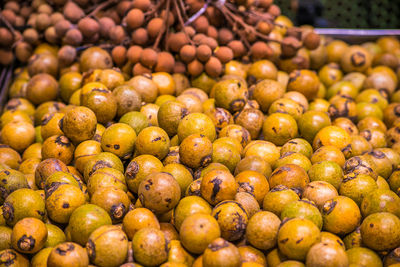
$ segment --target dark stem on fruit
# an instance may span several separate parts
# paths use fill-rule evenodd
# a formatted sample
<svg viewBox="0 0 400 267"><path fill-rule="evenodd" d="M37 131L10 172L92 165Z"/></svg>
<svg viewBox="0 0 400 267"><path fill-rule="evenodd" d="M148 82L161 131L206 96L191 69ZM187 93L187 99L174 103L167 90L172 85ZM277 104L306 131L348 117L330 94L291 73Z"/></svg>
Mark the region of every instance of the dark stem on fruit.
<svg viewBox="0 0 400 267"><path fill-rule="evenodd" d="M100 10L101 12L101 10L106 8L112 4L114 4L118 3L118 0L108 0L96 6L94 10L92 11L87 15L85 16L88 17L95 16Z"/></svg>
<svg viewBox="0 0 400 267"><path fill-rule="evenodd" d="M186 15L186 10L184 4L182 0L178 0L180 8L182 9L182 13L181 14L183 13L183 18L186 22L188 20L187 13Z"/></svg>
<svg viewBox="0 0 400 267"><path fill-rule="evenodd" d="M168 51L169 51L169 46L168 42L169 34L169 27L170 29L169 20L170 12L170 8L169 6L167 10L166 11L166 15L165 13L166 18L166 22L165 27L166 25L165 41L165 50Z"/></svg>
<svg viewBox="0 0 400 267"><path fill-rule="evenodd" d="M164 33L168 27L167 22L170 9L170 4L171 0L167 0L166 5L166 14L163 20L163 25L165 26L161 28L159 32L153 45L153 49L156 49L158 46Z"/></svg>
<svg viewBox="0 0 400 267"><path fill-rule="evenodd" d="M280 41L269 37L266 35L259 32L252 26L245 23L241 17L235 14L224 5L225 6L221 6L220 11L225 15L230 16L231 20L235 21L235 23L237 23L248 33L252 33L256 35L258 37L266 41L270 41L274 42L281 43ZM244 38L246 41L247 43L247 40L248 39Z"/></svg>
<svg viewBox="0 0 400 267"><path fill-rule="evenodd" d="M242 41L245 45L248 50L248 53L250 53L250 44L245 36L242 31L238 31L237 28L237 24L238 20L237 20L234 15L232 18L230 11L226 8L225 4L224 6L220 6L219 9L223 15L224 15L228 22L232 25L234 33L236 31Z"/></svg>
<svg viewBox="0 0 400 267"><path fill-rule="evenodd" d="M0 12L0 19L11 32L13 36L14 38L15 36L15 30L14 28Z"/></svg>
<svg viewBox="0 0 400 267"><path fill-rule="evenodd" d="M193 45L193 42L190 37L186 30L185 25L184 27L184 22L181 11L180 10L177 4L176 0L175 0L174 4L175 8L178 18L179 22L186 37L189 41L190 44ZM181 2L181 0L177 0L180 2Z"/></svg>
<svg viewBox="0 0 400 267"><path fill-rule="evenodd" d="M159 2L148 11L144 13L145 18L146 16L150 16L157 12L157 10L158 12L160 8L165 2L165 0L160 0Z"/></svg>

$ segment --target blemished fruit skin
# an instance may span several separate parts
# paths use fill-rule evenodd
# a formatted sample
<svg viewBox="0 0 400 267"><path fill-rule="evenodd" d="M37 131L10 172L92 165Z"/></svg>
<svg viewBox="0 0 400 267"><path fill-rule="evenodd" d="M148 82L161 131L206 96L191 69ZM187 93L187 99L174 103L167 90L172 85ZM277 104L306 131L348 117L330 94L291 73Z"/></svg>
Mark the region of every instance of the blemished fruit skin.
<svg viewBox="0 0 400 267"><path fill-rule="evenodd" d="M283 223L278 232L277 240L278 246L281 252L288 257L292 259L299 260L304 260L306 257L309 250L312 246L320 241L320 231L316 225L312 222L306 219L294 218L295 219L290 219Z"/></svg>
<svg viewBox="0 0 400 267"><path fill-rule="evenodd" d="M317 34L311 26L297 26L286 16L284 4L272 0L202 1L198 0L170 1L135 0L131 1L43 0L26 1L0 0L0 63L2 67L0 107L0 266L65 267L140 267L144 266L177 267L390 267L400 266L400 40L396 37L384 36L354 44ZM373 13L383 11L374 2L371 6ZM339 5L345 12L348 6Z"/></svg>

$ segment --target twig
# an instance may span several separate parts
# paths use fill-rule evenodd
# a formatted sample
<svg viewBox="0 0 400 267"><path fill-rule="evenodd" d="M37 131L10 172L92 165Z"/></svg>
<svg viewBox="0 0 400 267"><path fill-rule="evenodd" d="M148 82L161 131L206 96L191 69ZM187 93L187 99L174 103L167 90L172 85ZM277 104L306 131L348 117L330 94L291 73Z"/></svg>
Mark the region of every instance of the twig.
<svg viewBox="0 0 400 267"><path fill-rule="evenodd" d="M3 21L3 22L6 26L11 32L13 36L14 38L16 34L15 31L14 27L10 24L4 16L0 13L0 20Z"/></svg>
<svg viewBox="0 0 400 267"><path fill-rule="evenodd" d="M245 32L252 33L253 33L258 37L266 41L281 43L279 40L273 39L268 36L257 31L253 26L249 25L243 21L244 20L240 17L231 12L229 9L224 6L221 8L221 12L223 10L230 16L232 20L236 22L241 26L244 28Z"/></svg>
<svg viewBox="0 0 400 267"><path fill-rule="evenodd" d="M246 38L246 36L244 36L242 31L237 31L236 28L237 28L236 24L237 20L236 20L230 16L228 12L227 13L227 9L225 6L221 6L220 9L221 12L232 26L233 27L233 31L237 33L242 41L245 45L248 50L250 50L250 44Z"/></svg>
<svg viewBox="0 0 400 267"><path fill-rule="evenodd" d="M152 15L156 12L157 12L160 7L165 3L165 0L160 0L160 1L148 11L144 13L144 16L148 16Z"/></svg>
<svg viewBox="0 0 400 267"><path fill-rule="evenodd" d="M180 24L182 28L182 30L186 36L189 41L190 44L193 45L193 42L190 37L186 30L185 25L184 27L184 22L183 20L181 11L180 11L178 6L177 5L175 1L175 8L178 18Z"/></svg>
<svg viewBox="0 0 400 267"><path fill-rule="evenodd" d="M185 21L188 20L188 17L186 13L186 9L184 4L182 0L178 0L181 10L182 8L183 17Z"/></svg>
<svg viewBox="0 0 400 267"><path fill-rule="evenodd" d="M87 15L85 16L88 17L95 16L97 13L98 12L105 8L107 8L109 5L114 4L118 2L118 0L108 0L100 4L92 11Z"/></svg>
<svg viewBox="0 0 400 267"><path fill-rule="evenodd" d="M165 27L166 25L165 41L165 50L168 51L169 51L169 43L168 45L169 31L170 26L169 24L170 8L169 6L168 9L166 11L166 22Z"/></svg>
<svg viewBox="0 0 400 267"><path fill-rule="evenodd" d="M167 22L170 6L170 4L171 0L167 0L166 5L166 15L163 20L163 26L165 26L161 28L159 32L153 45L153 49L156 49L158 46L160 42L164 32L165 32L167 27L168 27Z"/></svg>

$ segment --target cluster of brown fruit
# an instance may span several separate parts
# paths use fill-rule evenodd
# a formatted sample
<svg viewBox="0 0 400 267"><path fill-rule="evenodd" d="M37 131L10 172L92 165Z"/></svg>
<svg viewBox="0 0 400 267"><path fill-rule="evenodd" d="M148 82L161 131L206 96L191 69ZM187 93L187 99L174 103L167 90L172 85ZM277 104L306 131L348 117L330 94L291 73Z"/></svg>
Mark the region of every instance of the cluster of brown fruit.
<svg viewBox="0 0 400 267"><path fill-rule="evenodd" d="M36 47L43 42L55 45L62 45L57 56L64 67L72 64L81 50L94 44L110 49L113 60L118 67L130 69L133 75L162 71L173 73L187 73L193 76L199 76L204 70L209 76L218 77L223 71L223 65L233 59L248 60L270 59L276 61L296 57L302 47L312 50L318 47L320 37L309 28L297 29L287 17L280 16L280 8L273 4L273 0L228 2L196 0L185 1L181 0L127 0L121 1L109 0L98 4L95 0L58 1L34 0L30 2L6 1L0 15L0 65L10 65L15 57L22 63L30 63Z"/></svg>

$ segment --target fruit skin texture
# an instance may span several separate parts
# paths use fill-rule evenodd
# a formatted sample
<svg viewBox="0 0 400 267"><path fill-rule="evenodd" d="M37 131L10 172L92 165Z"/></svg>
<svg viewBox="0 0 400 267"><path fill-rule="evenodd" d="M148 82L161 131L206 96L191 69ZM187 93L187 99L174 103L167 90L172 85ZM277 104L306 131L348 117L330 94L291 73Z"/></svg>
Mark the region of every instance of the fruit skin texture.
<svg viewBox="0 0 400 267"><path fill-rule="evenodd" d="M233 80L227 80L221 81L214 85L213 90L215 90L215 103L217 107L221 107L232 112L236 112L242 110L245 105L247 101L248 92L246 84L245 84L239 80L231 79Z"/></svg>
<svg viewBox="0 0 400 267"><path fill-rule="evenodd" d="M288 90L289 91L296 91L302 93L309 100L310 100L314 99L317 95L320 83L319 80L318 76L313 72L309 70L304 69L302 70L295 70L289 75Z"/></svg>
<svg viewBox="0 0 400 267"><path fill-rule="evenodd" d="M386 189L377 189L365 197L362 202L360 208L362 213L364 217L377 212L389 212L399 217L400 215L400 198L393 191Z"/></svg>
<svg viewBox="0 0 400 267"><path fill-rule="evenodd" d="M256 86L253 93L253 98L260 104L260 108L263 112L267 112L269 108L270 105L276 100L282 97L285 92L285 88L278 82L274 80L265 79L256 84Z"/></svg>
<svg viewBox="0 0 400 267"><path fill-rule="evenodd" d="M136 233L132 241L132 246L134 258L141 264L148 266L156 266L162 263L167 260L167 250L166 252L167 244L164 235L162 231L154 228L143 228Z"/></svg>
<svg viewBox="0 0 400 267"><path fill-rule="evenodd" d="M349 260L349 264L360 264L364 266L371 266L382 267L382 261L380 257L373 251L367 248L361 247L353 247L355 248L348 249L346 252L347 256Z"/></svg>
<svg viewBox="0 0 400 267"><path fill-rule="evenodd" d="M280 146L284 145L288 141L298 136L298 129L297 124L295 120L291 115L280 113L273 113L264 120L262 131L264 135L264 139L273 143Z"/></svg>
<svg viewBox="0 0 400 267"><path fill-rule="evenodd" d="M365 218L361 225L361 235L363 243L368 247L376 251L381 251L390 250L400 246L400 219L396 216L390 213L385 212L381 212L372 214Z"/></svg>
<svg viewBox="0 0 400 267"><path fill-rule="evenodd" d="M320 242L320 231L316 225L312 222L306 219L295 218L289 220L282 225L279 230L278 235L278 246L280 251L285 255L291 259L300 260L305 260L308 250L316 243Z"/></svg>
<svg viewBox="0 0 400 267"><path fill-rule="evenodd" d="M97 121L95 114L88 108L80 106L81 107L76 107L66 112L61 124L61 129L68 138L74 143L79 143L93 138L94 134L95 134Z"/></svg>
<svg viewBox="0 0 400 267"><path fill-rule="evenodd" d="M323 227L325 230L335 234L341 235L349 233L353 231L359 225L361 218L360 210L356 203L351 199L347 197L343 196L339 196L327 201L323 206L321 211L323 218Z"/></svg>
<svg viewBox="0 0 400 267"><path fill-rule="evenodd" d="M143 228L149 228L149 227L153 228L160 229L160 225L158 220L156 216L149 210L145 208L136 208L136 209L129 211L125 216L123 220L123 229L124 231L127 235L130 240L132 240L134 236L137 231Z"/></svg>
<svg viewBox="0 0 400 267"><path fill-rule="evenodd" d="M66 242L58 245L51 251L47 260L47 266L52 267L84 267L88 266L89 262L88 256L86 250L78 244L71 242Z"/></svg>
<svg viewBox="0 0 400 267"><path fill-rule="evenodd" d="M315 267L348 267L349 261L345 251L343 248L336 244L329 244L320 242L316 244L308 251L306 261L306 266Z"/></svg>
<svg viewBox="0 0 400 267"><path fill-rule="evenodd" d="M231 201L227 200L229 201L224 201L220 203L213 209L212 216L218 221L221 231L221 236L225 239L231 241L239 240L244 234L247 226L248 220L248 216L246 211L243 206L239 202Z"/></svg>
<svg viewBox="0 0 400 267"><path fill-rule="evenodd" d="M42 221L36 218L24 218L18 222L13 228L13 231L11 235L11 241L13 248L22 253L33 254L37 252L42 249L46 241L48 233L46 226Z"/></svg>
<svg viewBox="0 0 400 267"><path fill-rule="evenodd" d="M168 134L162 129L153 125L142 130L138 135L136 139L135 147L136 149L136 153L141 154L147 154L152 155L156 157L161 160L167 155L169 150L170 144L170 140Z"/></svg>
<svg viewBox="0 0 400 267"><path fill-rule="evenodd" d="M181 226L183 222L187 217L196 213L211 214L212 210L211 206L202 198L198 196L188 196L183 198L182 198L176 207L174 211L174 216L173 221L176 228L179 232Z"/></svg>
<svg viewBox="0 0 400 267"><path fill-rule="evenodd" d="M136 134L135 130L128 125L123 123L116 123L107 128L102 137L101 142L103 151L109 152L113 153L121 158L126 158L130 157L133 151L136 138Z"/></svg>
<svg viewBox="0 0 400 267"><path fill-rule="evenodd" d="M128 252L128 239L124 232L117 226L105 225L96 229L90 236L86 245L90 261L98 266L118 266L125 262Z"/></svg>
<svg viewBox="0 0 400 267"><path fill-rule="evenodd" d="M233 200L237 190L238 186L236 182L234 177L228 171L218 170L213 170L208 173L202 178L200 190L201 190L201 196L208 201L211 205L215 205L224 200Z"/></svg>
<svg viewBox="0 0 400 267"><path fill-rule="evenodd" d="M200 167L204 167L208 165L211 161L211 157L213 149L213 146L210 140L203 135L199 134L192 134L184 139L181 143L179 149L179 153L180 159L185 165L196 169Z"/></svg>
<svg viewBox="0 0 400 267"><path fill-rule="evenodd" d="M157 172L151 174L147 176L145 180L140 183L138 191L139 199L143 206L151 210L157 214L162 214L167 212L174 208L178 204L181 195L181 191L178 183L175 179L170 173L161 172Z"/></svg>
<svg viewBox="0 0 400 267"><path fill-rule="evenodd" d="M182 244L189 252L199 254L203 253L207 247L209 243L210 243L221 235L220 229L218 223L215 218L208 214L196 213L186 218L181 225L179 234Z"/></svg>
<svg viewBox="0 0 400 267"><path fill-rule="evenodd" d="M31 189L23 188L15 191L10 194L6 199L2 207L2 216L5 220L8 226L13 226L20 220L27 217L33 217L44 221L45 211L45 204L43 199L38 192Z"/></svg>
<svg viewBox="0 0 400 267"><path fill-rule="evenodd" d="M227 241L222 238L218 238L211 242L208 246L203 255L203 261L202 259L203 266L216 267L237 267L241 266L241 259L239 251L237 247L231 243Z"/></svg>
<svg viewBox="0 0 400 267"><path fill-rule="evenodd" d="M112 223L111 219L107 212L103 209L95 205L91 204L85 204L75 209L70 218L69 222L69 226L71 234L72 240L82 245L85 245L91 233L99 227L103 225L111 225Z"/></svg>
<svg viewBox="0 0 400 267"><path fill-rule="evenodd" d="M267 211L260 211L250 218L249 222L246 229L246 238L250 244L256 248L263 250L267 250L274 247L277 241L277 235L281 221L278 216L277 216L271 212Z"/></svg>
<svg viewBox="0 0 400 267"><path fill-rule="evenodd" d="M318 209L313 202L306 200L307 199L303 199L298 201L287 204L283 210L281 214L281 219L283 220L286 218L302 218L307 219L313 222L317 225L319 229L322 229L322 217Z"/></svg>

